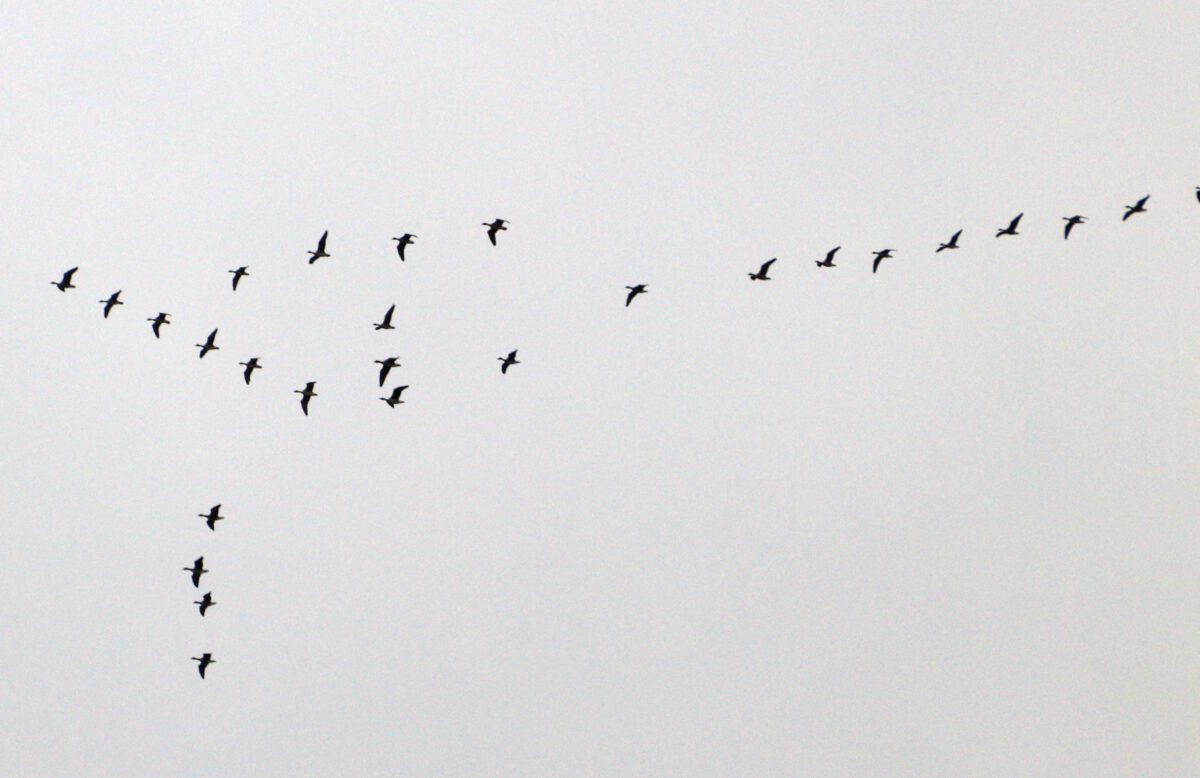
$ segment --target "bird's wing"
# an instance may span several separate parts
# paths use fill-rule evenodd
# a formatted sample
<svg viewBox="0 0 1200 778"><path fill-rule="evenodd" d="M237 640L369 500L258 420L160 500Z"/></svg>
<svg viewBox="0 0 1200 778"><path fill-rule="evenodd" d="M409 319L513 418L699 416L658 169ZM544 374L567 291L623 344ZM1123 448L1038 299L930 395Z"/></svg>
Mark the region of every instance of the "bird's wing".
<svg viewBox="0 0 1200 778"><path fill-rule="evenodd" d="M1144 207L1150 196L1151 195L1147 195L1139 200L1137 204L1138 208Z"/></svg>
<svg viewBox="0 0 1200 778"><path fill-rule="evenodd" d="M877 269L883 258L883 255L876 255L873 265L873 273L877 272Z"/></svg>
<svg viewBox="0 0 1200 778"><path fill-rule="evenodd" d="M777 258L772 258L763 264L760 269L760 273L765 274L773 263L775 262Z"/></svg>
<svg viewBox="0 0 1200 778"><path fill-rule="evenodd" d="M510 360L511 360L515 361L517 354L517 350L514 350L509 353L508 358Z"/></svg>
<svg viewBox="0 0 1200 778"><path fill-rule="evenodd" d="M324 253L325 251L326 243L328 235L327 229L322 235L318 243L318 253Z"/></svg>
<svg viewBox="0 0 1200 778"><path fill-rule="evenodd" d="M496 227L489 227L488 236L492 245L496 246Z"/></svg>
<svg viewBox="0 0 1200 778"><path fill-rule="evenodd" d="M66 271L63 276L63 282L69 283L74 274L78 270L77 266Z"/></svg>

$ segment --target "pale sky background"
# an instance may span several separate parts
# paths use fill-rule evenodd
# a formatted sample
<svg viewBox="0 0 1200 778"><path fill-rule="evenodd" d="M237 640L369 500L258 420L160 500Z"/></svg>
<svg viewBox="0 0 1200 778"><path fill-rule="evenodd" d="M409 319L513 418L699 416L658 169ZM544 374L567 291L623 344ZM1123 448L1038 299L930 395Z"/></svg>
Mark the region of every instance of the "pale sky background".
<svg viewBox="0 0 1200 778"><path fill-rule="evenodd" d="M552 4L7 4L0 13L0 232L7 256L0 271L0 775L862 776L1194 776L1200 773L1198 290L1200 251L1200 12L1195 3L849 3ZM400 355L406 405L380 403L375 359ZM202 553L210 570L196 591L181 569ZM305 254L327 228L331 258L309 267ZM420 236L401 265L389 239L407 230ZM319 393L305 419L293 391L312 379ZM213 534L196 515L220 501L226 519ZM104 321L97 301L119 288L126 304ZM777 255L771 283L749 283L745 274ZM215 326L220 350L199 361L194 346ZM48 283L77 264L76 289L62 295ZM1123 207L1149 192L1149 211L1122 224ZM236 363L253 355L264 365L247 388ZM157 342L145 320L161 310L174 315ZM189 658L207 650L217 659L203 682ZM997 240L992 234L1022 210L1021 235ZM511 220L493 249L480 222ZM201 620L191 602L210 589L218 604ZM516 348L522 363L502 377L496 358ZM1091 217L1064 243L1061 216ZM246 264L251 274L234 294L226 270ZM396 302L396 331L370 327ZM960 226L962 250L932 253ZM897 249L873 277L871 251ZM812 265L840 243L839 268ZM626 284L650 289L625 309Z"/></svg>

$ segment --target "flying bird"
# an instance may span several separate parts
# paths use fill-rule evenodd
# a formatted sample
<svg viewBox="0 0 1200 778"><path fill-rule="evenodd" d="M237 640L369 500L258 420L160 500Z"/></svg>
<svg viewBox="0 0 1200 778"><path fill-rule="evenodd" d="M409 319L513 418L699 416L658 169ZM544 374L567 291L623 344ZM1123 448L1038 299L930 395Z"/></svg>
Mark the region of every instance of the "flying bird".
<svg viewBox="0 0 1200 778"><path fill-rule="evenodd" d="M835 255L841 247L837 246L828 252L824 260L822 261L815 261L816 266L821 267L835 267L834 260Z"/></svg>
<svg viewBox="0 0 1200 778"><path fill-rule="evenodd" d="M298 393L302 395L301 402L300 402L302 410L307 417L308 413L308 406L311 398L317 396L314 390L315 382L307 382L303 390L294 390L294 393Z"/></svg>
<svg viewBox="0 0 1200 778"><path fill-rule="evenodd" d="M1196 196L1198 201L1200 201L1200 187L1196 187ZM69 271L72 272L74 271Z"/></svg>
<svg viewBox="0 0 1200 778"><path fill-rule="evenodd" d="M398 362L399 357L389 357L383 360L375 360L374 363L381 365L379 376L379 384L381 388L384 384L387 376L392 368L401 366Z"/></svg>
<svg viewBox="0 0 1200 778"><path fill-rule="evenodd" d="M875 257L873 263L873 268L872 272L876 273L881 261L886 258L890 258L893 256L892 249L884 249L886 250L872 252Z"/></svg>
<svg viewBox="0 0 1200 778"><path fill-rule="evenodd" d="M328 231L326 230L319 240L316 251L306 252L311 256L308 261L310 265L321 258L332 256L326 252L326 243L328 235Z"/></svg>
<svg viewBox="0 0 1200 778"><path fill-rule="evenodd" d="M248 275L247 266L242 266L232 270L226 271L233 274L232 285L232 289L236 291L240 281L243 277Z"/></svg>
<svg viewBox="0 0 1200 778"><path fill-rule="evenodd" d="M748 273L749 277L752 281L757 280L770 280L767 274L770 267L776 260L778 258L773 258L763 263L757 273Z"/></svg>
<svg viewBox="0 0 1200 778"><path fill-rule="evenodd" d="M205 678L205 671L210 664L215 663L211 653L204 653L199 657L192 657L191 659L199 663L198 668L201 679Z"/></svg>
<svg viewBox="0 0 1200 778"><path fill-rule="evenodd" d="M1125 206L1126 211L1122 218L1122 222L1126 220L1135 213L1142 213L1146 211L1145 205L1151 195L1147 195L1138 201L1134 206Z"/></svg>
<svg viewBox="0 0 1200 778"><path fill-rule="evenodd" d="M1063 220L1067 222L1064 227L1064 240L1067 240L1073 228L1077 225L1087 221L1086 217L1079 215L1075 215L1070 217L1063 217Z"/></svg>
<svg viewBox="0 0 1200 778"><path fill-rule="evenodd" d="M647 292L646 285L644 284L639 284L637 285L624 287L629 291L625 305L627 308L632 301L638 294L642 294Z"/></svg>
<svg viewBox="0 0 1200 778"><path fill-rule="evenodd" d="M160 334L160 329L162 325L170 323L169 318L169 314L161 312L155 317L146 320L152 322L152 330L156 338L159 338Z"/></svg>
<svg viewBox="0 0 1200 778"><path fill-rule="evenodd" d="M390 330L395 328L392 324L392 319L396 305L392 304L386 312L382 322L373 324L376 331L383 330Z"/></svg>
<svg viewBox="0 0 1200 778"><path fill-rule="evenodd" d="M498 231L503 231L508 229L505 225L508 221L497 218L496 220L490 223L481 223L485 226L489 228L487 232L492 245L497 245L496 236Z"/></svg>
<svg viewBox="0 0 1200 778"><path fill-rule="evenodd" d="M398 243L396 248L401 261L405 261L405 247L413 243L415 238L419 237L412 234L406 233L398 238L395 237L392 239Z"/></svg>
<svg viewBox="0 0 1200 778"><path fill-rule="evenodd" d="M215 522L224 519L224 517L219 515L219 510L222 504L218 504L213 506L207 514L198 514L198 516L206 519L206 523L209 529L215 531Z"/></svg>
<svg viewBox="0 0 1200 778"><path fill-rule="evenodd" d="M501 369L502 374L507 372L507 370L510 366L521 363L516 358L517 350L513 350L505 357L496 358L502 362Z"/></svg>
<svg viewBox="0 0 1200 778"><path fill-rule="evenodd" d="M194 345L200 348L199 358L203 358L208 353L213 350L219 350L219 347L215 345L215 340L218 330L215 328L208 336L204 344L196 344Z"/></svg>
<svg viewBox="0 0 1200 778"><path fill-rule="evenodd" d="M195 560L193 567L186 567L182 569L185 571L191 572L191 577L194 587L198 588L199 581L202 574L209 572L208 570L203 568L204 559L203 555Z"/></svg>
<svg viewBox="0 0 1200 778"><path fill-rule="evenodd" d="M1003 235L1018 235L1017 228L1020 221L1023 216L1023 212L1012 219L1008 227L998 230L996 234L997 238Z"/></svg>
<svg viewBox="0 0 1200 778"><path fill-rule="evenodd" d="M73 276L78 269L78 267L74 267L64 272L60 281L53 281L50 283L60 289L64 293L67 289L76 288L71 282Z"/></svg>
<svg viewBox="0 0 1200 778"><path fill-rule="evenodd" d="M394 387L390 397L381 397L381 399L388 403L389 406L394 408L397 404L401 404L405 401L399 399L403 391L408 388L408 385Z"/></svg>
<svg viewBox="0 0 1200 778"><path fill-rule="evenodd" d="M961 228L951 236L950 240L946 243L941 243L934 253L939 253L943 250L951 249L951 250L960 248L958 244L958 240L962 232Z"/></svg>
<svg viewBox="0 0 1200 778"><path fill-rule="evenodd" d="M253 371L260 368L257 356L249 359L247 362L241 362L237 364L245 367L243 374L245 382L248 386L250 384L251 376Z"/></svg>
<svg viewBox="0 0 1200 778"><path fill-rule="evenodd" d="M192 601L199 606L199 610L201 617L205 616L207 609L217 603L211 599L211 592L205 593L200 601Z"/></svg>
<svg viewBox="0 0 1200 778"><path fill-rule="evenodd" d="M109 315L114 306L125 304L118 299L122 290L118 290L105 300L98 301L104 305L104 309L103 314L106 319Z"/></svg>

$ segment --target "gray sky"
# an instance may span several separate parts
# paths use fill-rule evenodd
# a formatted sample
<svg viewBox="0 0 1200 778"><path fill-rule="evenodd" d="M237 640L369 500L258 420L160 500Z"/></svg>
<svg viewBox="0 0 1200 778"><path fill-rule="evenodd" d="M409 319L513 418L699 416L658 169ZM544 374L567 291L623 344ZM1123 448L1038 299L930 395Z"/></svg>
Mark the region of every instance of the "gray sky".
<svg viewBox="0 0 1200 778"><path fill-rule="evenodd" d="M1159 4L1154 12L1094 3L850 3L831 4L555 4L303 4L61 4L0 10L2 305L0 495L0 772L10 775L433 775L1194 776L1200 767L1197 389L1200 73L1194 3ZM397 354L407 403L392 410L379 401L375 360ZM216 606L201 620L184 566L203 553ZM401 265L389 239L405 230L421 236ZM305 419L292 391L313 379L319 394ZM327 228L331 258L309 267L305 254ZM195 515L220 501L226 520L212 534ZM63 296L47 283L77 264L76 288ZM215 326L220 350L198 362L194 347ZM97 301L119 288L126 303L105 321ZM1150 192L1149 211L1122 224L1123 206ZM771 283L747 283L746 274L777 255ZM188 658L206 650L218 660L202 682ZM247 388L236 363L253 355L264 365ZM511 220L493 249L480 222ZM502 377L495 358L517 348L522 362ZM252 273L234 295L226 270L245 264ZM1064 243L1061 216L1091 217ZM888 247L897 254L871 275L871 251ZM1023 210L1019 237L991 236ZM158 342L144 319L174 314ZM396 302L396 331L370 328ZM962 250L932 253L960 227ZM837 244L839 268L812 266ZM649 284L628 309L623 286Z"/></svg>

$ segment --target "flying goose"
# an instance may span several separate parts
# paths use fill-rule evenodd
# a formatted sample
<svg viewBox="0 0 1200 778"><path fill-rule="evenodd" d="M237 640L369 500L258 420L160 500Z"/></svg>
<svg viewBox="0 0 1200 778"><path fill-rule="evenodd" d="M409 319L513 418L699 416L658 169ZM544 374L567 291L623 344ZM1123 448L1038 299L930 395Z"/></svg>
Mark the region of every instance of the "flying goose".
<svg viewBox="0 0 1200 778"><path fill-rule="evenodd" d="M319 259L325 257L330 257L331 255L326 252L326 243L328 235L328 231L326 230L319 240L316 251L306 252L311 256L308 261L310 265Z"/></svg>
<svg viewBox="0 0 1200 778"><path fill-rule="evenodd" d="M773 258L763 263L757 273L748 273L749 277L752 281L757 280L770 280L767 274L770 267L776 260L778 258Z"/></svg>
<svg viewBox="0 0 1200 778"><path fill-rule="evenodd" d="M506 220L497 218L496 220L490 223L481 223L485 226L489 228L487 232L492 245L497 245L496 236L498 231L504 231L508 228L503 225L508 224Z"/></svg>
<svg viewBox="0 0 1200 778"><path fill-rule="evenodd" d="M73 276L78 269L78 267L74 267L64 272L60 281L53 281L50 283L64 292L68 289L76 288L71 282Z"/></svg>

